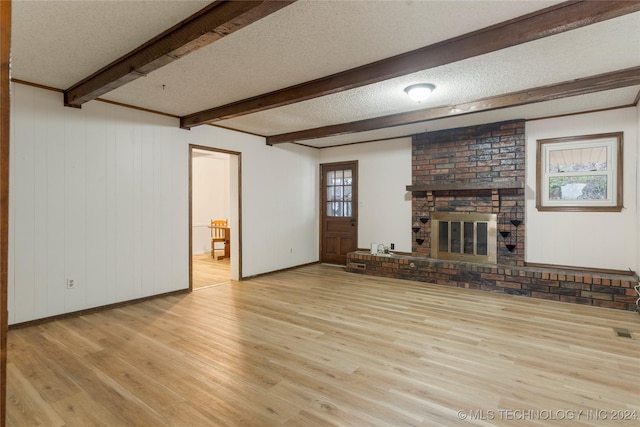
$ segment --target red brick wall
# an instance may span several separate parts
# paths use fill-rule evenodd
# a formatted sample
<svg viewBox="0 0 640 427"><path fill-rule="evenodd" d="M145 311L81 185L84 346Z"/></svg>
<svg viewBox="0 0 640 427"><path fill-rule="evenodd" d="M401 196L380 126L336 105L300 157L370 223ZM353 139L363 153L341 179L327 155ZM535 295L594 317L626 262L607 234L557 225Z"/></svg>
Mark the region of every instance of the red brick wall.
<svg viewBox="0 0 640 427"><path fill-rule="evenodd" d="M457 183L509 181L515 179L524 179L525 142L524 137L525 120L518 120L424 133L413 136L412 155L413 183Z"/></svg>
<svg viewBox="0 0 640 427"><path fill-rule="evenodd" d="M636 293L633 287L637 284L637 280L629 276L574 270L565 270L545 268L491 265L459 262L396 255L390 258L355 252L348 254L346 271L375 276L421 281L440 285L482 290L572 303L598 306L626 310L636 310Z"/></svg>
<svg viewBox="0 0 640 427"><path fill-rule="evenodd" d="M519 120L418 134L413 136L412 151L412 185L453 184L485 184L525 181L525 153L524 120ZM431 248L430 237L430 222L422 224L420 217L430 217L433 212L465 212L494 213L498 215L498 230L511 232L505 239L498 233L498 264L524 265L524 193L524 189L476 190L414 192L412 201L413 221L412 226L421 228L414 236L412 254L418 257L429 257ZM517 228L509 220L516 217L523 221ZM507 248L507 244L516 245L512 252ZM416 243L416 238L425 239L423 244Z"/></svg>

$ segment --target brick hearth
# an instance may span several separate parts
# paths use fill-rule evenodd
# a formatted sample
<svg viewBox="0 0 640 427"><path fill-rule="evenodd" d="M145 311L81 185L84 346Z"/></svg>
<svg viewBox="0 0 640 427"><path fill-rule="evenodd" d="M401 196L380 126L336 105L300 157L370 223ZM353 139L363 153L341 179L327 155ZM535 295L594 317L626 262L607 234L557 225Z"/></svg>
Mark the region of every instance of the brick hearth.
<svg viewBox="0 0 640 427"><path fill-rule="evenodd" d="M592 305L627 310L636 310L635 301L637 297L633 286L638 283L630 276L571 270L516 266L493 265L457 262L420 257L396 255L392 257L385 257L358 252L348 254L346 271L374 276L413 280L449 286L473 289L574 303Z"/></svg>

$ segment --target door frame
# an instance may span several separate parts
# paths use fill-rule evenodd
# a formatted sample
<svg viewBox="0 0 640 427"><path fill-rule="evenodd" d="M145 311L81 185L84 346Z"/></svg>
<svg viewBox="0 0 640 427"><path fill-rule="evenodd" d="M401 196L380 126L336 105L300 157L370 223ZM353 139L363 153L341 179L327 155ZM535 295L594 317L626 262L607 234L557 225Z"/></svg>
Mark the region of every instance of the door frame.
<svg viewBox="0 0 640 427"><path fill-rule="evenodd" d="M0 131L0 276L0 427L6 426L7 352L8 306L7 302L8 280L8 268L9 202L10 130L10 58L11 36L11 13L12 1L0 1Z"/></svg>
<svg viewBox="0 0 640 427"><path fill-rule="evenodd" d="M232 190L237 182L237 196L235 201L232 193L230 199L230 222L233 223L235 218L236 227L231 234L231 269L230 274L233 281L234 274L233 269L237 261L237 281L243 280L242 271L242 186L241 152L238 152L193 144L189 144L189 190L188 229L189 241L188 245L189 275L189 292L193 291L193 202L193 152L195 149L203 151L209 151L213 153L222 153L234 156L237 160L237 173L234 180L233 167L230 167L230 183ZM235 210L238 215L233 215ZM237 206L234 205L237 200Z"/></svg>
<svg viewBox="0 0 640 427"><path fill-rule="evenodd" d="M349 165L349 166L353 165L353 172L356 185L353 190L356 197L355 203L352 206L352 218L355 218L356 223L355 236L355 249L357 249L358 245L359 213L358 204L359 206L359 193L358 189L359 185L358 166L358 160L351 160L347 161L322 163L319 166L319 184L320 188L319 193L320 218L319 227L319 261L323 263L324 225L324 220L326 215L324 203L323 204L324 196L325 182L323 168L327 166L335 166L337 167Z"/></svg>

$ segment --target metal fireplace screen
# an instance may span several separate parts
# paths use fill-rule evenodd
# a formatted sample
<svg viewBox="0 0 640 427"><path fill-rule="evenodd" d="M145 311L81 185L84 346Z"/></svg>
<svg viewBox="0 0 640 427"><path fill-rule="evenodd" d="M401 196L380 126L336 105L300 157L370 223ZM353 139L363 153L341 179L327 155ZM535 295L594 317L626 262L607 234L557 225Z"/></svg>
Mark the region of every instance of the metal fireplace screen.
<svg viewBox="0 0 640 427"><path fill-rule="evenodd" d="M457 213L434 213L432 217L431 234L431 258L486 263L496 263L497 241L496 233L497 227L497 214Z"/></svg>

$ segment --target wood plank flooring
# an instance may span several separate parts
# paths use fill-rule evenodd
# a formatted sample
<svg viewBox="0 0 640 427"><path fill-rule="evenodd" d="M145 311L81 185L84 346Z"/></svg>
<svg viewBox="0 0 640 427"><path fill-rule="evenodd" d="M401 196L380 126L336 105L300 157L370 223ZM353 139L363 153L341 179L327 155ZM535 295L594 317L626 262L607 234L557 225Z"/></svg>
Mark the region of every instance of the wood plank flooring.
<svg viewBox="0 0 640 427"><path fill-rule="evenodd" d="M341 268L313 265L238 282L228 282L183 295L165 297L107 311L10 331L8 338L8 426L393 426L514 425L518 426L579 425L637 426L640 409L640 316L636 313L345 273ZM629 329L634 339L617 337L613 327ZM614 416L626 416L629 420L613 420Z"/></svg>
<svg viewBox="0 0 640 427"><path fill-rule="evenodd" d="M209 254L192 255L193 269L193 290L209 286L216 285L230 281L230 258L219 260L216 257L215 259ZM222 251L216 251L216 255L222 255Z"/></svg>

